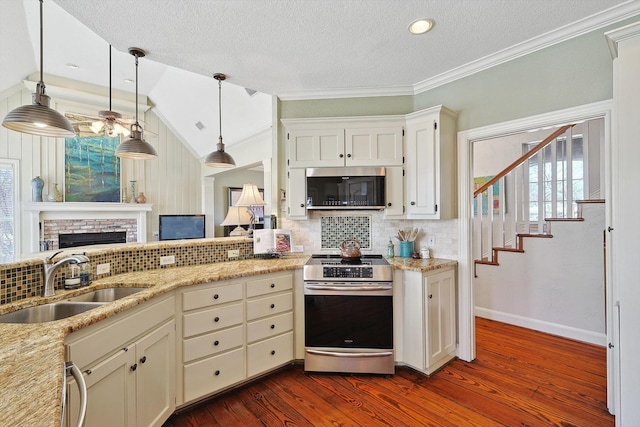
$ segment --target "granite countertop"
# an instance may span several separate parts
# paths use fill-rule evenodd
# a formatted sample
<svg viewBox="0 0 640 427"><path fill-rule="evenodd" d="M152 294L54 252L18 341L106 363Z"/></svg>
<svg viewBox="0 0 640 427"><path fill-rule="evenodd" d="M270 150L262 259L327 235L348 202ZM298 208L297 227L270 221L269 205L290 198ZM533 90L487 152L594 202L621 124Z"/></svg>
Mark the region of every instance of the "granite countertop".
<svg viewBox="0 0 640 427"><path fill-rule="evenodd" d="M459 263L455 260L435 258L420 259L397 257L392 258L387 258L388 262L397 270L404 270L421 272L423 273L445 268L454 267Z"/></svg>
<svg viewBox="0 0 640 427"><path fill-rule="evenodd" d="M0 426L19 425L58 426L60 421L63 371L65 358L64 339L68 334L110 317L177 288L208 282L244 277L302 268L308 258L305 254L266 260L254 259L185 267L177 267L147 271L126 273L95 280L90 287L72 291L58 290L55 296L49 298L35 297L0 306L0 314L31 306L62 300L93 290L112 287L145 287L149 289L68 318L51 322L31 324L0 324L0 388L3 392L0 398ZM389 262L396 269L425 272L457 265L456 261L441 259L390 258Z"/></svg>
<svg viewBox="0 0 640 427"><path fill-rule="evenodd" d="M0 399L0 426L60 426L63 370L65 358L64 339L68 334L140 304L159 295L169 292L179 287L220 280L237 278L302 268L309 256L291 256L279 259L262 260L254 259L185 267L178 267L120 274L93 281L90 287L72 291L57 290L55 296L48 298L36 297L0 306L0 315L17 309L61 300L93 290L111 287L148 287L148 289L66 319L44 323L26 324L0 324L0 387L2 391Z"/></svg>

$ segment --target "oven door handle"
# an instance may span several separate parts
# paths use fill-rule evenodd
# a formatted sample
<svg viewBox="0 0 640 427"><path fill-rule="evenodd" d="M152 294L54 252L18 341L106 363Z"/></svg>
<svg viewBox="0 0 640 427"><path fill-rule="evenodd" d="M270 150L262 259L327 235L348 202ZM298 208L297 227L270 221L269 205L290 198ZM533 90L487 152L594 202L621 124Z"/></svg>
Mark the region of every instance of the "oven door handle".
<svg viewBox="0 0 640 427"><path fill-rule="evenodd" d="M392 290L392 286L337 286L315 285L305 285L305 289L314 290L325 290L348 291L385 291Z"/></svg>
<svg viewBox="0 0 640 427"><path fill-rule="evenodd" d="M356 353L344 352L324 351L320 350L306 349L305 351L311 354L328 356L339 357L383 357L392 356L394 352L368 352Z"/></svg>

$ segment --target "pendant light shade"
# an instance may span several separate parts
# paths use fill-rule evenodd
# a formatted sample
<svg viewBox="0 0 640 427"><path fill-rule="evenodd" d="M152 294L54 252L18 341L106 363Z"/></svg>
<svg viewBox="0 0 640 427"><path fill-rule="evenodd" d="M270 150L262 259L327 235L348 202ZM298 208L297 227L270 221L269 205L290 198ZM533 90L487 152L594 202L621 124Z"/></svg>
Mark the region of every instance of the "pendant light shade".
<svg viewBox="0 0 640 427"><path fill-rule="evenodd" d="M229 154L224 151L224 147L222 135L221 104L221 82L226 79L226 75L217 72L213 77L218 80L219 92L219 128L220 132L219 137L219 141L217 144L217 150L207 155L204 162L206 166L214 167L227 168L235 166L235 161Z"/></svg>
<svg viewBox="0 0 640 427"><path fill-rule="evenodd" d="M63 115L49 107L50 103L50 99L45 92L45 85L43 81L43 0L40 0L40 80L37 84L36 88L36 92L32 94L32 104L19 107L11 111L4 119L2 125L7 128L18 132L49 137L72 137L76 135L72 125Z"/></svg>
<svg viewBox="0 0 640 427"><path fill-rule="evenodd" d="M131 125L131 134L129 138L121 143L116 149L115 154L117 157L141 160L155 159L158 157L155 148L150 144L144 140L143 134L143 130L138 121L138 58L146 55L142 49L136 48L130 48L129 53L135 57L136 75L136 98L135 102L136 106L135 124Z"/></svg>

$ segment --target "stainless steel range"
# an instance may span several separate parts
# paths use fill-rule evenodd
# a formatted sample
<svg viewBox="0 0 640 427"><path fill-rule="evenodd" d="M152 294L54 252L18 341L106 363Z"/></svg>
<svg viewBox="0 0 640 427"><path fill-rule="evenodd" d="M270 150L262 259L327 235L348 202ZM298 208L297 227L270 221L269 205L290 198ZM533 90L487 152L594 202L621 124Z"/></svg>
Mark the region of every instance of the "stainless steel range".
<svg viewBox="0 0 640 427"><path fill-rule="evenodd" d="M303 268L305 309L305 371L394 374L393 306L393 267L380 255L363 255L359 260L346 262L338 255L313 255Z"/></svg>

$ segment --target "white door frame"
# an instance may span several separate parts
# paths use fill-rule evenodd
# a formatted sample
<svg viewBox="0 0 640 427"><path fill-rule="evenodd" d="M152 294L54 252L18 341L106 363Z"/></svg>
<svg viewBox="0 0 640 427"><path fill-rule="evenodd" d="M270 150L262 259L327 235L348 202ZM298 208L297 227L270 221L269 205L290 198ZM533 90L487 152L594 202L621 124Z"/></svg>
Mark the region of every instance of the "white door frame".
<svg viewBox="0 0 640 427"><path fill-rule="evenodd" d="M605 198L611 199L611 164L610 145L612 100L599 102L487 126L459 132L457 141L458 157L458 263L459 320L458 329L459 343L457 357L468 362L475 359L475 311L473 281L472 231L473 181L473 142L549 126L553 126L600 117L604 117L605 139ZM607 377L608 405L610 412L614 410L616 401L613 370L616 362L612 358L611 352L607 352ZM613 326L612 287L607 287L607 324ZM607 283L611 284L611 251L607 251L606 270ZM611 224L611 203L606 203L606 224ZM607 342L613 342L612 328L607 328Z"/></svg>

